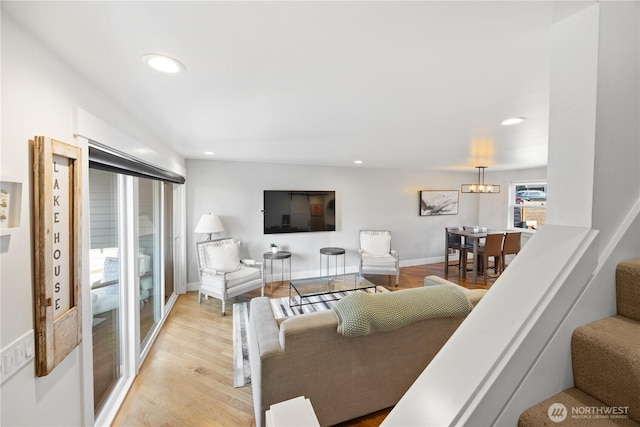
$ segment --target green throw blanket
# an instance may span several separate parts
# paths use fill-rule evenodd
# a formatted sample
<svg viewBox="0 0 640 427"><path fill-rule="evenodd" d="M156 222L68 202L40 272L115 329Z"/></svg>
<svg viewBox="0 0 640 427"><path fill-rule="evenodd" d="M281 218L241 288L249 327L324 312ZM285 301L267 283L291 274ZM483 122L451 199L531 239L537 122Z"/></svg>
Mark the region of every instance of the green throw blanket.
<svg viewBox="0 0 640 427"><path fill-rule="evenodd" d="M430 318L447 317L466 317L473 307L463 292L454 286L440 285L383 293L370 294L363 292L355 292L346 296L336 303L332 308L338 319L338 333L347 336L357 336L366 335L379 331L386 331L396 329L416 321Z"/></svg>

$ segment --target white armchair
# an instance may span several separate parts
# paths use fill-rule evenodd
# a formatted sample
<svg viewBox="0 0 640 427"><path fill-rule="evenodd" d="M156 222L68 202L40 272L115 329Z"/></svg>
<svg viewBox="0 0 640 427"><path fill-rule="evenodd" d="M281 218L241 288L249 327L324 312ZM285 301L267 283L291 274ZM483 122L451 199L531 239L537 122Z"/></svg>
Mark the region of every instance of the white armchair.
<svg viewBox="0 0 640 427"><path fill-rule="evenodd" d="M222 315L226 315L226 300L255 289L261 288L261 296L264 296L264 274L263 263L252 260L240 260L239 255L240 242L231 238L213 240L196 243L199 274L200 278L199 303L203 300L201 296L218 298L222 301Z"/></svg>
<svg viewBox="0 0 640 427"><path fill-rule="evenodd" d="M360 230L360 274L396 275L395 283L396 287L398 286L400 269L399 268L399 256L397 252L391 248L391 232L387 230Z"/></svg>

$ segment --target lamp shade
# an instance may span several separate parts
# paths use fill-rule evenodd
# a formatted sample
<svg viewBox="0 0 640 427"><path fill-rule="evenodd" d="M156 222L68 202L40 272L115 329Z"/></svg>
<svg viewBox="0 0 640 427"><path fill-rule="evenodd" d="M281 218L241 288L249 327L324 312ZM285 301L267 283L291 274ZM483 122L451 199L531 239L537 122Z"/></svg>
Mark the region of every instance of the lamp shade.
<svg viewBox="0 0 640 427"><path fill-rule="evenodd" d="M210 238L212 233L221 232L225 230L218 216L215 214L208 213L210 214L203 214L200 219L195 230L196 233L210 234Z"/></svg>

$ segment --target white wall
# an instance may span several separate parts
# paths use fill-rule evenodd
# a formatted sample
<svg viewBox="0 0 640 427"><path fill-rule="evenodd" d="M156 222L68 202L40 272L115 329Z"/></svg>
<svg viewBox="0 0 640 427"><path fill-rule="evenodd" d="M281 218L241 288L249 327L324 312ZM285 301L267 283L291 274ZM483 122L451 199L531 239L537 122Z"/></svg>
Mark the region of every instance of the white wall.
<svg viewBox="0 0 640 427"><path fill-rule="evenodd" d="M640 34L639 16L640 2L606 2L601 6L600 33L598 59L596 143L595 151L593 205L593 227L599 230L604 238L611 236L640 195L640 168L638 160L640 156L640 111L639 82L640 68L639 64Z"/></svg>
<svg viewBox="0 0 640 427"><path fill-rule="evenodd" d="M462 183L476 178L474 174L396 170L381 170L356 167L346 168L197 160L188 160L187 205L188 254L188 280L192 288L198 280L194 244L207 237L192 233L201 214L209 212L219 214L226 230L217 237L230 236L243 241L242 256L261 260L270 242L275 242L284 250L291 250L293 276L302 277L319 273L319 248L327 246L343 247L347 250L346 257L347 270L357 271L358 233L360 229L388 229L392 231L392 246L399 251L401 265L413 265L444 260L444 226L476 224L479 218L476 195L459 194L459 214L429 217L419 215L419 190L457 190ZM336 231L270 235L263 235L263 190L336 190Z"/></svg>
<svg viewBox="0 0 640 427"><path fill-rule="evenodd" d="M0 319L1 323L0 346L4 347L33 328L33 257L30 203L31 195L31 152L29 141L36 135L44 135L74 145L72 111L74 106L79 106L145 144L163 150L160 140L133 120L125 109L109 100L105 94L97 90L29 35L3 12L1 29L2 43L2 88L1 175L16 177L23 181L21 231L0 238L1 279L0 284ZM84 396L82 366L91 356L90 338L81 345L47 376L37 378L33 361L2 385L0 425L52 425L70 426L92 424L91 390ZM90 318L85 310L85 337L91 338ZM84 206L88 206L88 195L85 194ZM179 157L172 157L179 163Z"/></svg>

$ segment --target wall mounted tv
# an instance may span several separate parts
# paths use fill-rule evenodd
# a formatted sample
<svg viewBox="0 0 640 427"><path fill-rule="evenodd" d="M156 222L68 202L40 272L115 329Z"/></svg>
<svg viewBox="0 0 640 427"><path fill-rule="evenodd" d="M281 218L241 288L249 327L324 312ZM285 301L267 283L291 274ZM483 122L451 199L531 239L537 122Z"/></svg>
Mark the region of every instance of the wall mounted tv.
<svg viewBox="0 0 640 427"><path fill-rule="evenodd" d="M264 190L264 234L270 234L306 232L335 231L335 191L303 191L281 190Z"/></svg>

